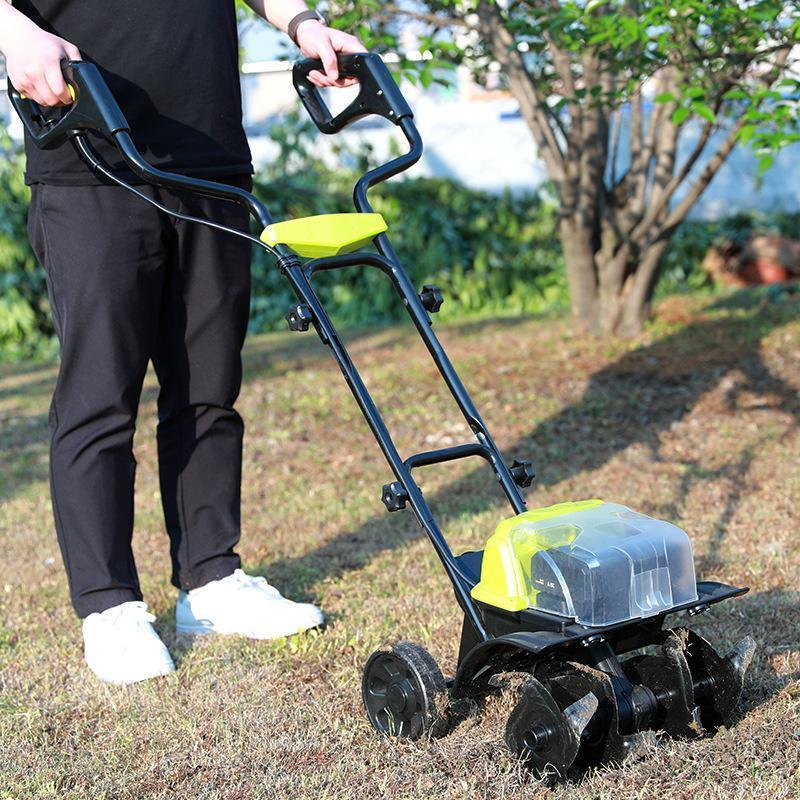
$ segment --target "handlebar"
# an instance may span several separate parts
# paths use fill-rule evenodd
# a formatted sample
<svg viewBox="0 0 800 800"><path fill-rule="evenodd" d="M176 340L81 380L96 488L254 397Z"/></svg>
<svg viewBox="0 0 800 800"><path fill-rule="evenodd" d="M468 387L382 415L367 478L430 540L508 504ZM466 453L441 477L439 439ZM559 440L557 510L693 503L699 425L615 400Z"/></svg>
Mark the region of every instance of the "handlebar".
<svg viewBox="0 0 800 800"><path fill-rule="evenodd" d="M331 114L318 87L309 81L308 76L312 70L325 71L320 60L308 59L296 63L293 68L293 84L305 107L320 131L327 134L336 133L354 121L373 114L381 116L397 124L403 119L413 117L413 113L388 69L378 55L373 53L339 54L338 59L339 76L356 78L360 85L359 94L345 109L335 116Z"/></svg>
<svg viewBox="0 0 800 800"><path fill-rule="evenodd" d="M54 116L32 100L23 96L9 81L8 88L11 102L36 146L42 149L50 149L60 146L70 133L88 130L96 131L110 139L119 131L130 131L128 123L96 66L90 62L64 60L60 65L74 101L60 116Z"/></svg>
<svg viewBox="0 0 800 800"><path fill-rule="evenodd" d="M123 186L125 182L112 174L95 153L87 137L89 130L99 133L114 144L131 170L148 183L166 188L186 190L235 202L243 206L265 227L272 222L268 210L253 194L237 187L160 170L147 162L138 151L133 141L129 124L96 65L90 62L64 60L61 67L75 102L61 112L45 109L23 95L9 82L9 97L33 142L39 149L52 149L71 139L88 166ZM383 116L398 125L411 146L408 153L368 172L358 180L353 194L358 211L371 211L365 194L370 187L406 169L417 161L422 153L422 143L413 121L413 113L381 58L377 54L361 53L338 56L341 76L356 78L360 84L359 94L351 104L336 116L331 115L317 87L307 81L310 70L323 69L320 61L307 60L294 64L293 82L305 106L322 133L335 133L356 120L371 114Z"/></svg>
<svg viewBox="0 0 800 800"><path fill-rule="evenodd" d="M186 190L235 202L243 206L265 227L272 221L267 209L254 195L238 187L206 180L191 178L155 168L142 157L131 138L130 126L96 65L90 62L63 60L61 67L75 101L60 116L52 116L52 111L23 96L9 81L9 97L33 142L39 149L53 149L71 138L81 156L91 169L118 183L125 183L108 171L87 140L86 133L91 131L101 134L116 146L129 168L139 177L151 184L168 188Z"/></svg>

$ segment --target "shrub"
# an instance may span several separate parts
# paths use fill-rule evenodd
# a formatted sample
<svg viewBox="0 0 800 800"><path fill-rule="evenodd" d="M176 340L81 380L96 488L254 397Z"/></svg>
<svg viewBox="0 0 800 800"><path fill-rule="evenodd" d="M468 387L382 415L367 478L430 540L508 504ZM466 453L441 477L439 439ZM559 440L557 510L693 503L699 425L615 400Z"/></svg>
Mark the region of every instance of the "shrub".
<svg viewBox="0 0 800 800"><path fill-rule="evenodd" d="M19 147L14 146L2 129L0 129L0 153L4 153L0 165L0 357L14 359L50 354L53 350L53 329L49 311L44 273L33 254L28 243L26 223L30 193L23 180L24 157Z"/></svg>
<svg viewBox="0 0 800 800"><path fill-rule="evenodd" d="M557 234L555 206L541 195L491 194L471 189L445 178L414 178L394 181L375 188L370 195L374 208L386 217L394 245L416 286L434 282L446 293L441 315L445 319L468 315L544 313L569 306L562 256ZM23 181L23 155L0 131L0 150L6 151L0 166L0 360L48 356L55 350L44 275L31 252L27 239L26 216L29 192ZM351 162L354 171L332 170L314 158L314 148L308 145L308 123L295 118L274 126L271 133L281 149L281 156L256 177L256 190L277 219L352 210L351 193L357 170L367 168L370 152L339 154ZM710 288L709 279L699 266L707 249L716 239L747 235L751 230L771 229L793 237L800 236L800 214L780 214L767 218L754 213L736 216L716 223L688 222L681 227L666 254L659 295ZM317 276L319 293L337 323L354 326L393 321L404 314L387 278L376 270L354 268ZM294 297L271 257L262 251L254 253L251 333L284 327L283 314Z"/></svg>

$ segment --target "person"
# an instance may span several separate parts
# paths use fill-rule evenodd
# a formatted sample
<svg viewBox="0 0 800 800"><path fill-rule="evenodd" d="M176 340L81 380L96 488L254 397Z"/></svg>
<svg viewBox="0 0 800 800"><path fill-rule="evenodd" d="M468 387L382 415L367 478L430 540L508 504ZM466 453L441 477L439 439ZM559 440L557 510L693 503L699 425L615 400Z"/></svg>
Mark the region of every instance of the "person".
<svg viewBox="0 0 800 800"><path fill-rule="evenodd" d="M169 673L175 668L143 600L132 550L135 461L132 448L138 405L148 363L152 360L159 383L157 436L160 492L170 547L178 632L239 634L258 639L282 637L320 625L324 618L317 606L287 600L264 579L243 573L236 547L239 540L243 423L235 408L242 376L240 353L248 321L250 248L246 241L202 226L180 223L91 171L69 144L42 152L27 142L26 182L32 187L28 221L31 243L44 269L62 359L49 414L51 494L56 530L75 610L83 622L84 654L89 667L103 681L125 684ZM131 125L134 141L147 160L159 168L250 188L251 156L242 123L235 0L129 0L122 4L99 0L0 0L0 44L10 81L22 94L45 106L67 105L72 101L60 65L62 58L95 62ZM317 86L342 86L335 54L365 51L356 37L331 28L301 0L247 0L255 12L292 37L304 56L320 58L325 68L309 75ZM234 203L144 185L137 187L168 207L241 229L248 227L247 213ZM122 176L135 183L111 145L98 137L94 148Z"/></svg>

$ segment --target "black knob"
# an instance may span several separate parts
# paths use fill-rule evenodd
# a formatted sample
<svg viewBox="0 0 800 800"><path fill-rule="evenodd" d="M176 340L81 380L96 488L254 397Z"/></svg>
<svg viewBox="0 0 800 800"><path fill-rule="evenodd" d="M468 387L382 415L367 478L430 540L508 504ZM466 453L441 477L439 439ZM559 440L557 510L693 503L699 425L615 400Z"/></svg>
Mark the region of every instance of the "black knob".
<svg viewBox="0 0 800 800"><path fill-rule="evenodd" d="M444 299L442 291L437 287L433 285L425 285L419 295L421 301L424 308L430 313L435 313L439 311L443 303Z"/></svg>
<svg viewBox="0 0 800 800"><path fill-rule="evenodd" d="M515 483L520 487L529 487L532 483L535 477L535 473L531 462L526 460L520 461L515 459L511 465L510 472Z"/></svg>
<svg viewBox="0 0 800 800"><path fill-rule="evenodd" d="M405 508L409 497L406 491L400 482L396 481L383 486L382 495L382 501L389 512L397 511Z"/></svg>
<svg viewBox="0 0 800 800"><path fill-rule="evenodd" d="M290 306L285 316L287 322L291 331L307 331L311 322L313 321L313 315L309 306L305 304L299 304Z"/></svg>

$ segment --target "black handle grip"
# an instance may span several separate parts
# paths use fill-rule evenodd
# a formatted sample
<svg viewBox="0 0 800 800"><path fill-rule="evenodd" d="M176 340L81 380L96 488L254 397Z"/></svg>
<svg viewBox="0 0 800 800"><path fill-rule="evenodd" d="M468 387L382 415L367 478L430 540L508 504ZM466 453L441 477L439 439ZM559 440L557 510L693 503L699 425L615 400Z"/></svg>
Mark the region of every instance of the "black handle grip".
<svg viewBox="0 0 800 800"><path fill-rule="evenodd" d="M93 130L109 138L118 131L129 131L129 126L123 114L96 66L88 62L63 60L62 64L65 80L73 88L75 99L71 106L61 109L45 110L39 104L24 96L9 82L8 87L10 100L36 146L41 149L50 149L60 146L72 133L84 130Z"/></svg>
<svg viewBox="0 0 800 800"><path fill-rule="evenodd" d="M351 123L368 115L379 115L397 124L405 117L413 117L412 111L388 69L378 55L373 53L338 55L339 76L357 78L361 89L355 100L336 116L332 115L324 101L318 88L308 80L308 74L313 70L325 71L321 61L310 59L297 62L293 68L293 82L296 90L312 119L321 132L328 134L336 133Z"/></svg>

